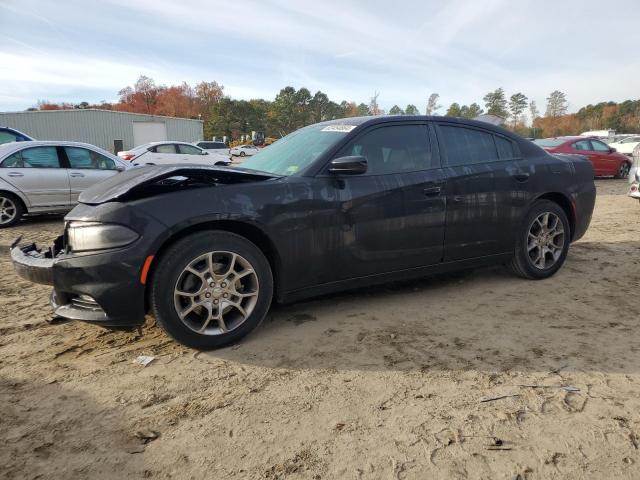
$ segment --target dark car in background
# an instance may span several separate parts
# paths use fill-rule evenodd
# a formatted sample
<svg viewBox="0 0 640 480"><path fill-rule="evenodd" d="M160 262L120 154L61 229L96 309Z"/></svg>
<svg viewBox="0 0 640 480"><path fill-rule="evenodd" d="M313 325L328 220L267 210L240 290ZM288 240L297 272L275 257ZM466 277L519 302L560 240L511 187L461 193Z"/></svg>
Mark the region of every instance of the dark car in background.
<svg viewBox="0 0 640 480"><path fill-rule="evenodd" d="M8 127L0 126L0 144L12 142L33 141L33 138L15 129Z"/></svg>
<svg viewBox="0 0 640 480"><path fill-rule="evenodd" d="M612 176L616 178L627 178L631 167L631 160L626 156L620 153L602 141L594 137L572 136L558 137L535 140L535 143L550 153L579 154L584 156L590 160L593 166L595 176Z"/></svg>
<svg viewBox="0 0 640 480"><path fill-rule="evenodd" d="M554 274L563 264L571 242L580 238L589 226L595 200L592 164L580 156L551 155L538 146L502 128L476 121L443 117L393 116L350 118L311 125L286 136L235 168L191 165L148 166L129 170L80 194L80 204L66 216L65 231L50 248L39 249L34 245L14 246L10 252L17 272L32 281L53 285L52 304L57 315L117 327L141 325L148 310L173 338L193 348L213 348L235 342L255 328L265 316L272 301L289 302L310 296L457 269L507 263L519 277L542 280Z"/></svg>

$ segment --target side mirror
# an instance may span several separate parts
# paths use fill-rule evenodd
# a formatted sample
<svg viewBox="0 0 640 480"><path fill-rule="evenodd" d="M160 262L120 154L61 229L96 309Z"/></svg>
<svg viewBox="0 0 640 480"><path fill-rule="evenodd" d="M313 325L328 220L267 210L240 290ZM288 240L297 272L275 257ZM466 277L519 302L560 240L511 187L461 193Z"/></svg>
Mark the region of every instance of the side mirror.
<svg viewBox="0 0 640 480"><path fill-rule="evenodd" d="M367 161L365 157L361 156L347 156L334 159L330 162L329 173L334 174L355 175L367 173Z"/></svg>
<svg viewBox="0 0 640 480"><path fill-rule="evenodd" d="M117 164L116 169L118 172L122 172L126 170L126 168L124 166L118 165Z"/></svg>
<svg viewBox="0 0 640 480"><path fill-rule="evenodd" d="M208 155L210 154L206 151L204 151L203 150L202 155Z"/></svg>
<svg viewBox="0 0 640 480"><path fill-rule="evenodd" d="M613 147L610 147L610 153L614 153L617 152L617 149Z"/></svg>

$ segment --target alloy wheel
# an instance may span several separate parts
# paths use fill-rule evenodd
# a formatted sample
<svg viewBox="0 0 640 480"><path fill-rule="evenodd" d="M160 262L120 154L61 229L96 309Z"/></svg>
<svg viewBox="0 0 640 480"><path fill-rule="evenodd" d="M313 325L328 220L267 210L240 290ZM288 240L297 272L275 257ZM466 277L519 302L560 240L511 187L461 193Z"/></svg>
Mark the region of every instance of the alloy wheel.
<svg viewBox="0 0 640 480"><path fill-rule="evenodd" d="M7 224L13 222L17 214L18 210L14 200L10 198L2 196L0 199L0 224Z"/></svg>
<svg viewBox="0 0 640 480"><path fill-rule="evenodd" d="M190 262L179 275L174 290L174 306L180 320L191 330L204 335L221 335L237 328L244 323L254 310L258 299L259 289L258 277L254 268L248 260L236 253L225 251L214 251L199 256Z"/></svg>
<svg viewBox="0 0 640 480"><path fill-rule="evenodd" d="M545 212L536 217L530 226L528 231L527 246L527 254L532 264L538 269L543 270L553 267L561 256L565 245L565 235L563 223L557 215L551 212Z"/></svg>

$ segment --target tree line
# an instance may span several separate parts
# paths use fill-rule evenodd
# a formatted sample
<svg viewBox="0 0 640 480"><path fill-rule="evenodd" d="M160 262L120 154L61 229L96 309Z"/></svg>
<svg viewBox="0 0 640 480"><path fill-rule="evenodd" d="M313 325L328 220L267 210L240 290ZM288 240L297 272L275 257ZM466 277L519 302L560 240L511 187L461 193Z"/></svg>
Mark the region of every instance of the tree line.
<svg viewBox="0 0 640 480"><path fill-rule="evenodd" d="M224 86L214 82L201 82L192 87L187 83L171 86L157 85L153 79L142 75L132 86L127 86L118 92L119 100L113 103L104 102L94 105L84 102L74 104L40 101L31 110L39 110L96 108L147 114L199 119L203 120L205 138L226 136L229 140L254 131L264 132L265 136L278 138L306 125L336 118L384 114L378 103L379 93L375 92L367 104L344 100L336 103L320 90L313 94L306 88L285 87L271 100L260 99L242 100L233 99L224 94ZM569 115L566 93L556 90L548 95L544 116L540 111L536 103L521 92L514 93L508 97L502 87L484 95L482 100L484 107L476 102L467 105L454 102L444 112L437 93L432 93L427 99L424 111L426 115L439 115L472 118L484 113L504 118L506 127L526 137L540 137L577 134L582 131L609 128L632 133L640 131L640 100L628 100L622 103L606 102L584 107ZM391 115L420 115L420 110L416 105L410 104L403 108L397 105L392 106L387 113Z"/></svg>

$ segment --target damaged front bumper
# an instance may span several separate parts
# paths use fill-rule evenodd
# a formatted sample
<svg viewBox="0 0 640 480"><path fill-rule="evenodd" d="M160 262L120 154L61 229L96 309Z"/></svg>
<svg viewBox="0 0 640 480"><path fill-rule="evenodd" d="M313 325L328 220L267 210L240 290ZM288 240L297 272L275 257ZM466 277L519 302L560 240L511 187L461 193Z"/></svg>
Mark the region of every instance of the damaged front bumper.
<svg viewBox="0 0 640 480"><path fill-rule="evenodd" d="M89 255L70 255L64 251L62 236L57 238L52 247L43 250L34 244L18 246L19 238L12 246L10 252L12 263L19 276L31 282L53 286L50 301L55 315L69 319L89 322L112 327L134 327L143 323L145 314L144 295L144 286L137 281L138 273L135 263L127 261L128 254L123 248L113 252L105 252ZM135 252L128 252L135 256Z"/></svg>
<svg viewBox="0 0 640 480"><path fill-rule="evenodd" d="M24 246L17 246L16 244L21 239L18 239L11 249L10 253L14 268L18 275L31 282L53 286L53 272L52 268L55 260L55 246L47 251L40 251L35 244Z"/></svg>

